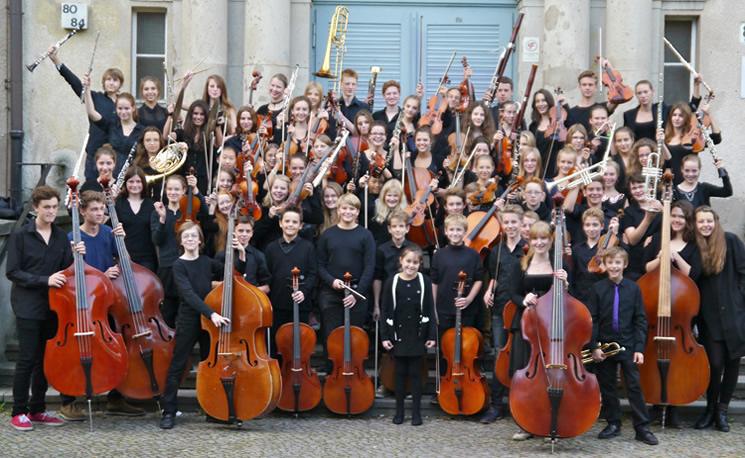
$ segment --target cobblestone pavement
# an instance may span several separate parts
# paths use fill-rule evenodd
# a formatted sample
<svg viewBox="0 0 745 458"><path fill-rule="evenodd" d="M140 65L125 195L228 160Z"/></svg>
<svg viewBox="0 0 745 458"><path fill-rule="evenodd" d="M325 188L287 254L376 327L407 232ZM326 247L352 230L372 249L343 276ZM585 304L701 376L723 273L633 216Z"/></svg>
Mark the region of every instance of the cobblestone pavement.
<svg viewBox="0 0 745 458"><path fill-rule="evenodd" d="M152 413L140 418L107 417L98 411L94 415L94 432L90 434L87 422L64 425L59 428L39 427L29 432L16 432L11 425L7 411L0 419L0 441L5 456L249 456L439 456L549 455L551 447L540 438L517 443L510 438L517 428L511 420L505 419L490 425L483 425L472 419L468 420L444 417L424 418L424 426L414 427L409 424L393 425L390 416L365 416L349 419L318 412L298 419L282 413L272 413L268 417L247 422L240 428L205 423L203 416L195 413L185 414L177 419L176 427L169 431L160 430L156 415ZM634 440L631 422L624 422L622 436L607 440L598 440L595 435L605 426L599 421L589 432L577 438L562 440L556 445L556 454L568 456L586 455L599 456L742 456L745 443L745 425L734 423L729 434L712 430L700 431L692 429L660 431L659 427L651 428L660 440L660 445L653 447Z"/></svg>

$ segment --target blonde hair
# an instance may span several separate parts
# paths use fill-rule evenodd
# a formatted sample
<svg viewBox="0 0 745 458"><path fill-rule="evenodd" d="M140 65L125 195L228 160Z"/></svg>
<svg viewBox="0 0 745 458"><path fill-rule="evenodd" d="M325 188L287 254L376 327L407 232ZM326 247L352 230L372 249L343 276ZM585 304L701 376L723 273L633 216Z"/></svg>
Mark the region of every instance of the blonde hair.
<svg viewBox="0 0 745 458"><path fill-rule="evenodd" d="M381 190L375 206L376 215L375 216L374 221L380 224L384 224L386 221L390 213L397 210L403 210L407 206L403 188L401 182L396 179L391 179L386 181ZM385 202L385 195L390 192L395 192L399 197L399 203L394 209L389 209Z"/></svg>
<svg viewBox="0 0 745 458"><path fill-rule="evenodd" d="M551 238L553 234L550 226L546 221L538 220L531 226L529 236L529 241L539 237L546 237ZM534 249L531 244L528 253L521 259L521 266L524 272L527 270L531 260L535 253Z"/></svg>
<svg viewBox="0 0 745 458"><path fill-rule="evenodd" d="M324 218L324 222L317 227L316 234L318 237L327 229L337 224L339 220L338 211L334 210L333 216L330 209L326 206L324 197L327 189L332 189L339 199L343 194L342 186L337 183L332 181L330 181L322 191L321 202ZM338 208L338 202L337 204L337 210Z"/></svg>
<svg viewBox="0 0 745 458"><path fill-rule="evenodd" d="M291 181L288 177L284 175L279 174L275 176L275 177L269 190L262 201L262 205L269 208L272 204L272 197L270 196L271 192L271 187L278 181L283 182L287 185L288 195L289 197L289 193Z"/></svg>
<svg viewBox="0 0 745 458"><path fill-rule="evenodd" d="M708 276L719 274L723 269L727 253L726 241L724 232L719 221L719 216L711 207L703 205L696 208L694 214L696 218L699 213L710 213L713 215L715 224L713 231L709 237L704 236L696 229L696 239L699 250L701 254L703 269L703 273Z"/></svg>
<svg viewBox="0 0 745 458"><path fill-rule="evenodd" d="M451 226L460 226L467 230L468 224L467 219L464 215L458 214L454 214L446 217L444 223L444 228L446 229Z"/></svg>

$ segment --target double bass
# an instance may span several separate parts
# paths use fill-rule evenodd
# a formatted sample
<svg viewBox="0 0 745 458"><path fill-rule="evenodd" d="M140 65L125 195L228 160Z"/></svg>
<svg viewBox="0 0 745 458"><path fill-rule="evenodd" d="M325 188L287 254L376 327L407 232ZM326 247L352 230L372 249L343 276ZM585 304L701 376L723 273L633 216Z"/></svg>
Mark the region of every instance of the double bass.
<svg viewBox="0 0 745 458"><path fill-rule="evenodd" d="M480 371L478 361L483 355L483 336L476 328L462 326L462 310L456 307L456 314L455 327L449 329L443 334L441 343L443 355L448 363L446 374L441 377L440 390L438 397L439 404L443 410L452 415L473 415L484 409L489 404L489 390L486 378ZM460 271L457 292L457 298L462 298L465 293L467 275L465 271Z"/></svg>
<svg viewBox="0 0 745 458"><path fill-rule="evenodd" d="M673 175L669 173L664 175L660 263L655 269L643 275L638 281L642 294L648 320L648 334L644 357L645 364L639 366L640 379L645 398L648 403L658 405L685 405L697 400L705 393L709 383L709 363L703 347L693 337L691 325L693 318L698 315L700 300L699 292L695 282L672 265L670 247L672 184Z"/></svg>
<svg viewBox="0 0 745 458"><path fill-rule="evenodd" d="M282 388L278 407L282 410L296 413L311 410L320 403L322 395L322 388L317 374L311 367L310 358L315 349L316 337L315 331L307 324L300 322L298 301L293 301L293 322L284 324L279 329L276 334L276 342L278 353L282 355L283 362L281 367L282 381ZM293 294L299 291L299 280L300 270L295 266L291 271L292 277L292 288Z"/></svg>
<svg viewBox="0 0 745 458"><path fill-rule="evenodd" d="M59 392L74 396L86 396L90 404L92 396L106 392L117 387L126 376L128 363L127 352L122 336L113 332L109 325L108 311L114 301L113 288L105 274L85 263L82 254L73 250L74 263L63 272L68 281L60 288L49 288L50 309L56 313L58 318L58 329L55 337L47 341L44 362L44 373L49 383ZM78 179L73 175L67 182L70 192L73 240L76 245L81 242L81 232L79 220L79 208Z"/></svg>
<svg viewBox="0 0 745 458"><path fill-rule="evenodd" d="M227 238L223 282L209 293L204 302L212 309L231 321L217 329L209 318L202 317L202 326L210 335L210 353L206 360L199 363L197 373L197 398L202 408L208 415L230 424L240 424L244 421L267 413L275 408L279 400L281 389L281 379L279 365L275 359L270 358L267 349L267 329L272 325L272 309L268 297L256 287L248 283L234 268L234 251L231 243L234 231L236 207L235 203L228 218Z"/></svg>
<svg viewBox="0 0 745 458"><path fill-rule="evenodd" d="M371 378L364 369L364 362L367 358L369 350L369 339L367 334L363 329L351 325L350 308L344 306L344 325L333 330L327 340L328 357L333 361L333 372L326 378L323 390L323 397L324 403L328 409L335 413L349 415L363 413L371 408L375 398L375 390ZM351 281L351 275L348 271L344 276L345 282L349 288ZM344 290L345 297L349 296L349 290Z"/></svg>
<svg viewBox="0 0 745 458"><path fill-rule="evenodd" d="M125 379L115 388L125 396L135 399L147 399L162 395L165 387L167 374L173 354L175 331L164 322L159 307L164 298L164 290L159 277L149 270L131 261L123 236L115 235L115 241L119 258L120 276L111 281L114 292L114 302L110 310L116 324L116 328L120 331L126 347L128 358L128 368ZM103 177L99 180L102 185L112 227L117 227L119 223L115 205L109 185L110 177Z"/></svg>
<svg viewBox="0 0 745 458"><path fill-rule="evenodd" d="M582 434L591 428L598 418L600 410L600 393L596 376L586 371L581 358L582 347L589 343L592 332L592 319L586 306L571 296L565 291L561 280L554 276L552 286L547 293L539 298L537 305L528 307L523 314L521 322L522 335L532 347L527 367L515 371L510 388L510 409L517 424L527 432L552 439L574 437ZM557 194L554 198L556 210L554 217L555 226L553 267L555 272L562 268L563 244L563 197Z"/></svg>

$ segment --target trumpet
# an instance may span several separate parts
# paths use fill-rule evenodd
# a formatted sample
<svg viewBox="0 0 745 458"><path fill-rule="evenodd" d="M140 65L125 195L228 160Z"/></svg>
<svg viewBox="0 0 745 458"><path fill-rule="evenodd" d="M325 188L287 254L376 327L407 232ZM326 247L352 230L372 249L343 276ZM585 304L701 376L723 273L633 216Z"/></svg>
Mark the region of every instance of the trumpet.
<svg viewBox="0 0 745 458"><path fill-rule="evenodd" d="M602 350L606 358L612 356L626 350L625 347L620 346L617 342L613 342L603 344L599 343L597 348ZM592 357L592 352L588 349L582 350L581 355L582 363L586 364L595 362Z"/></svg>
<svg viewBox="0 0 745 458"><path fill-rule="evenodd" d="M568 189L572 189L581 185L587 185L593 181L598 176L602 177L606 169L613 137L616 127L613 123L609 137L609 139L603 159L599 162L560 179L547 184L546 187L549 192L556 187L561 190Z"/></svg>
<svg viewBox="0 0 745 458"><path fill-rule="evenodd" d="M341 89L340 79L343 66L343 61L345 50L345 43L346 33L349 15L349 10L345 6L339 5L336 9L331 21L327 46L321 68L316 72L312 74L322 78L334 79L333 91L336 92ZM332 74L330 67L330 55L332 45L335 49L335 64L334 71Z"/></svg>

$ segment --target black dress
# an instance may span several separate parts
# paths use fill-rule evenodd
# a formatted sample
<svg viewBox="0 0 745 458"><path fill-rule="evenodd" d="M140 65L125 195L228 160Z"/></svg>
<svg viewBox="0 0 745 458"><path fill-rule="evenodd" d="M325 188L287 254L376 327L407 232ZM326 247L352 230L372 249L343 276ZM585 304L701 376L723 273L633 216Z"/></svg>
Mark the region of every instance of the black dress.
<svg viewBox="0 0 745 458"><path fill-rule="evenodd" d="M393 351L393 356L424 356L426 352L425 344L427 340L435 340L436 334L436 322L433 309L432 282L423 273L421 285L418 276L411 280L403 280L397 275L386 280L381 306L382 323L381 338L392 342L394 346ZM398 278L394 292L393 290L394 278ZM396 297L394 305L394 293Z"/></svg>

